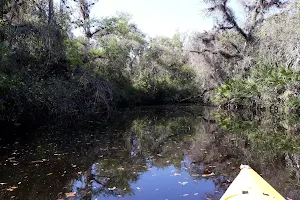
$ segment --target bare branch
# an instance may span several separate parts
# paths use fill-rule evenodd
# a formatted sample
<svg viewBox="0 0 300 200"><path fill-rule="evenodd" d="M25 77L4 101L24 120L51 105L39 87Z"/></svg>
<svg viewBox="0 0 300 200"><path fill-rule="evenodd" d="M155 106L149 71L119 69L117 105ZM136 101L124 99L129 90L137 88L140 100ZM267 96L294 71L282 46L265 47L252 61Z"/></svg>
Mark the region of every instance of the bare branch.
<svg viewBox="0 0 300 200"><path fill-rule="evenodd" d="M202 51L192 50L190 50L191 53L204 54L202 53L208 52L214 54L219 54L225 58L228 59L233 58L237 58L241 59L244 57L240 54L231 54L223 50L218 49L218 50L203 49Z"/></svg>

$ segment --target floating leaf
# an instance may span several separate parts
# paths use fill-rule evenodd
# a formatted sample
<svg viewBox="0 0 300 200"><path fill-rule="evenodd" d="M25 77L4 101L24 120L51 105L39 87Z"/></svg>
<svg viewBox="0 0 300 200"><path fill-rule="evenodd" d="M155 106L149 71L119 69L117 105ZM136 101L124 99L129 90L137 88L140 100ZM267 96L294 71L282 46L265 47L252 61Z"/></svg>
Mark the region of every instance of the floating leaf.
<svg viewBox="0 0 300 200"><path fill-rule="evenodd" d="M6 189L6 190L11 192L18 188L17 186L10 186L10 187Z"/></svg>
<svg viewBox="0 0 300 200"><path fill-rule="evenodd" d="M188 184L188 182L178 182L179 184L184 185Z"/></svg>
<svg viewBox="0 0 300 200"><path fill-rule="evenodd" d="M136 189L140 190L141 188L140 187L136 187Z"/></svg>
<svg viewBox="0 0 300 200"><path fill-rule="evenodd" d="M179 173L175 173L172 175L169 176L181 176L181 174Z"/></svg>
<svg viewBox="0 0 300 200"><path fill-rule="evenodd" d="M73 197L76 195L76 192L68 192L70 193L65 193L66 197L66 198Z"/></svg>
<svg viewBox="0 0 300 200"><path fill-rule="evenodd" d="M203 174L202 177L208 177L216 175L212 172L213 173L207 174Z"/></svg>
<svg viewBox="0 0 300 200"><path fill-rule="evenodd" d="M113 188L108 188L108 190L115 190L117 188L115 187L111 187Z"/></svg>
<svg viewBox="0 0 300 200"><path fill-rule="evenodd" d="M190 176L197 177L201 175L198 174L193 174Z"/></svg>
<svg viewBox="0 0 300 200"><path fill-rule="evenodd" d="M34 161L29 162L33 164L38 163L43 163L45 161L41 160L38 160Z"/></svg>

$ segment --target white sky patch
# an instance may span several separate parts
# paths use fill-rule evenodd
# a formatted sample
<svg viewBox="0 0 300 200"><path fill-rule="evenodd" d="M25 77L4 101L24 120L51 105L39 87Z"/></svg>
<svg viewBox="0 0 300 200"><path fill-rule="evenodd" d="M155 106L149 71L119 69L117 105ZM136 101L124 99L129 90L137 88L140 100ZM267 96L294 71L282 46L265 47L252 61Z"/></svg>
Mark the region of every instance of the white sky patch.
<svg viewBox="0 0 300 200"><path fill-rule="evenodd" d="M124 12L132 15L132 22L137 24L140 29L151 37L160 36L166 36L171 37L178 32L185 33L197 31L202 31L211 29L213 26L213 20L210 18L206 18L202 12L204 6L200 0L133 0L100 0L93 8L90 16L98 18L116 15L117 12ZM76 30L74 35L78 35L81 31ZM59 0L54 1L59 2Z"/></svg>

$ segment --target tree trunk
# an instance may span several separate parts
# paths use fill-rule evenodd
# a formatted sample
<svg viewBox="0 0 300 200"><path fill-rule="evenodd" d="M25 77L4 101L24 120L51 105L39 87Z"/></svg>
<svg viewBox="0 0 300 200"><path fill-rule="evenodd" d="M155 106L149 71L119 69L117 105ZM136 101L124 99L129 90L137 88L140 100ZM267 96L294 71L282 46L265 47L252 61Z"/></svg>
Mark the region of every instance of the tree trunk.
<svg viewBox="0 0 300 200"><path fill-rule="evenodd" d="M52 36L53 20L54 15L53 4L53 0L48 0L48 62L50 63L52 59Z"/></svg>
<svg viewBox="0 0 300 200"><path fill-rule="evenodd" d="M90 22L90 9L87 0L80 0L79 2L80 10L83 20L83 26L85 38L85 43L84 58L84 62L88 62L89 58L90 44L91 37Z"/></svg>

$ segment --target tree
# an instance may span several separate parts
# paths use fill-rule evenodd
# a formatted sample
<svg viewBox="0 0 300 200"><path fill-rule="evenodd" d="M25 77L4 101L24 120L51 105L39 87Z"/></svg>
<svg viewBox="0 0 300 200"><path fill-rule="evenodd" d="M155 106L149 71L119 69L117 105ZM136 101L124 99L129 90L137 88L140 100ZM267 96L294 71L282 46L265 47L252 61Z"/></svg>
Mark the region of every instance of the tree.
<svg viewBox="0 0 300 200"><path fill-rule="evenodd" d="M260 23L261 24L264 20L267 12L274 8L278 9L282 8L287 5L287 1L283 0L242 0L241 2L243 7L246 12L246 16L242 16L246 18L246 24L240 25L237 20L236 15L236 11L229 6L230 0L204 0L209 6L207 9L208 13L215 15L216 14L220 14L220 21L219 19L214 27L218 30L228 30L233 29L239 34L248 42L253 41L253 34Z"/></svg>
<svg viewBox="0 0 300 200"><path fill-rule="evenodd" d="M256 38L256 32L268 16L284 9L287 5L287 1L281 0L250 0L252 1L242 0L240 2L246 14L242 17L244 24L237 19L236 15L238 7L232 5L230 0L205 0L204 2L207 4L206 13L213 15L216 19L214 29L211 31L200 34L195 34L191 39L189 48L191 61L201 70L204 82L203 84L206 88L210 89L215 87L237 74L243 75L244 71L250 66L253 59L257 54L257 46L260 40Z"/></svg>
<svg viewBox="0 0 300 200"><path fill-rule="evenodd" d="M90 47L91 39L95 33L97 33L99 29L98 29L94 32L91 31L91 21L90 14L92 7L100 0L73 0L78 3L79 10L81 17L81 18L79 21L79 26L83 28L84 33L86 40L84 45L85 45L84 61L87 62L88 62L89 58Z"/></svg>

